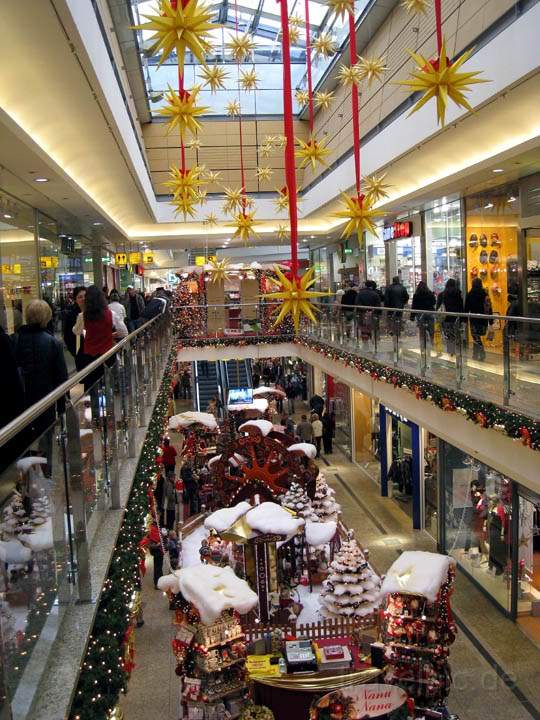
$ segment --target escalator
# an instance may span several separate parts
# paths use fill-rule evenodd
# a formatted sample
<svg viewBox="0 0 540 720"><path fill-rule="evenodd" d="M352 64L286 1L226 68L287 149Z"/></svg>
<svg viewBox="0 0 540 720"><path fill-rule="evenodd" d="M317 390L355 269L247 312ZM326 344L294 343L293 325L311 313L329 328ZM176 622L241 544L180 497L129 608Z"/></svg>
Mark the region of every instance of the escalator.
<svg viewBox="0 0 540 720"><path fill-rule="evenodd" d="M224 362L227 388L239 388L252 387L251 360L245 359L247 360L229 360Z"/></svg>
<svg viewBox="0 0 540 720"><path fill-rule="evenodd" d="M206 412L209 401L215 396L219 397L220 393L219 384L218 363L213 361L197 361L193 363L193 367L195 382L195 388L194 405L196 410Z"/></svg>

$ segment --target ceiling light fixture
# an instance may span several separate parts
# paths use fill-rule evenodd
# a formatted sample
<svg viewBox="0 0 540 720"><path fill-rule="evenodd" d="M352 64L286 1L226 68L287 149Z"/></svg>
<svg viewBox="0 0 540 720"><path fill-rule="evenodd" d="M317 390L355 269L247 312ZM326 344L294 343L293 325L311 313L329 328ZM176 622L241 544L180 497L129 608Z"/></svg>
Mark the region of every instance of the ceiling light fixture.
<svg viewBox="0 0 540 720"><path fill-rule="evenodd" d="M503 173L504 171L504 169L500 168L496 168L491 171L494 173Z"/></svg>
<svg viewBox="0 0 540 720"><path fill-rule="evenodd" d="M4 213L3 216L6 219L12 219L13 217L12 215L8 213Z"/></svg>
<svg viewBox="0 0 540 720"><path fill-rule="evenodd" d="M36 182L41 183L49 182L49 179L45 177L40 177L42 176L34 178L35 183Z"/></svg>
<svg viewBox="0 0 540 720"><path fill-rule="evenodd" d="M508 199L508 203L512 203L516 201L516 197L514 196L510 196Z"/></svg>
<svg viewBox="0 0 540 720"><path fill-rule="evenodd" d="M102 226L103 224L104 223L97 221L95 221L91 224L94 226Z"/></svg>
<svg viewBox="0 0 540 720"><path fill-rule="evenodd" d="M490 202L484 206L484 209L490 209L494 207L494 204Z"/></svg>

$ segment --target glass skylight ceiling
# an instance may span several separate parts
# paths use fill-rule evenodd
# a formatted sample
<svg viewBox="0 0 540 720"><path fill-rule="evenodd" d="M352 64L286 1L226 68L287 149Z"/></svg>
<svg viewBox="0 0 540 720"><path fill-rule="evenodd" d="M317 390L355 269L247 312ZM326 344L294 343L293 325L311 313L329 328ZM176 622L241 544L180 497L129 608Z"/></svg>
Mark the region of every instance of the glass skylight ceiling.
<svg viewBox="0 0 540 720"><path fill-rule="evenodd" d="M249 32L253 34L257 43L252 62L243 64L242 69L251 68L254 63L259 80L259 90L248 92L242 91L240 95L242 114L257 115L283 114L281 91L282 87L282 74L279 8L278 0L239 0L237 5L229 0L208 3L215 9L214 21L223 26L211 32L215 55L208 57L208 62L226 62L229 76L225 83L226 88L213 94L207 89L203 89L199 96L201 105L210 107L209 114L224 115L226 103L238 98L238 83L236 62L231 58L225 47L235 29L236 7L238 11L238 29L240 33ZM144 50L149 47L152 33L148 31L138 31L139 45L141 49L141 58L152 115L156 115L158 110L164 103L163 95L169 85L176 90L178 82L175 57L157 69L158 57L146 57ZM322 31L331 33L338 47L346 35L348 24L329 12L325 3L314 0L309 0L310 23L312 39ZM301 24L299 41L291 48L292 76L293 88L305 85L306 62L305 41L305 25ZM157 0L132 0L134 21L144 22L143 14L155 14ZM187 88L199 82L197 61L188 54L186 58L185 83ZM289 16L295 15L304 20L304 0L289 0ZM314 84L319 80L331 59L321 58L314 62ZM357 17L370 0L356 0L355 7ZM293 95L293 112L298 113L300 108Z"/></svg>

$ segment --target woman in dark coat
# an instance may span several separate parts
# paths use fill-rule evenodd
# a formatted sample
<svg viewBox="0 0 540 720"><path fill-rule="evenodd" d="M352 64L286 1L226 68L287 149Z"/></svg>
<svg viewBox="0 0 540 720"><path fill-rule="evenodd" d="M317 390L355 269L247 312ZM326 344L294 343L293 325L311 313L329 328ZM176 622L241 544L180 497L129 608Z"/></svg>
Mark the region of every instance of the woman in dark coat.
<svg viewBox="0 0 540 720"><path fill-rule="evenodd" d="M481 315L491 315L491 304L488 293L484 288L480 278L474 278L471 289L467 294L465 302L465 313ZM482 339L486 335L488 326L491 320L486 319L474 318L470 320L470 328L473 341L473 359L484 361L486 354Z"/></svg>
<svg viewBox="0 0 540 720"><path fill-rule="evenodd" d="M464 313L463 297L455 279L449 278L446 283L445 288L439 295L437 299L437 309L444 307L445 311L456 313ZM456 321L457 319L453 316L444 316L442 323L443 333L446 339L447 351L450 355L455 355L456 343L458 341L457 332L459 325Z"/></svg>
<svg viewBox="0 0 540 720"><path fill-rule="evenodd" d="M11 341L4 328L0 325L0 356L2 360L2 371L0 375L0 396L2 400L0 404L0 428L5 426L21 414L24 409L24 392ZM0 473L9 466L24 449L24 439L17 435L0 448Z"/></svg>
<svg viewBox="0 0 540 720"><path fill-rule="evenodd" d="M424 310L435 311L436 299L435 294L430 290L426 282L420 281L418 284L412 299L412 310ZM422 340L426 332L430 339L433 340L434 330L434 315L422 313L411 313L411 318L415 317L419 328Z"/></svg>

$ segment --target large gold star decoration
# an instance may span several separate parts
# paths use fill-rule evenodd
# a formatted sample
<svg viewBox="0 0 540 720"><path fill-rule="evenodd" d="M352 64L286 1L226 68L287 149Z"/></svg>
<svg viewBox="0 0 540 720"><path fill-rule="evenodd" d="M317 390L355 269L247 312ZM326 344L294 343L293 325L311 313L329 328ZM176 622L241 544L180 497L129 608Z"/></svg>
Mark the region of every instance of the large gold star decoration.
<svg viewBox="0 0 540 720"><path fill-rule="evenodd" d="M295 97L299 105L306 105L309 101L309 94L307 90L297 89L295 92Z"/></svg>
<svg viewBox="0 0 540 720"><path fill-rule="evenodd" d="M211 51L210 31L221 26L210 21L213 14L212 8L199 0L189 0L184 6L182 2L178 2L175 10L171 5L170 0L159 0L156 10L154 15L142 15L148 22L132 27L132 29L154 31L150 40L154 41L147 51L149 55L160 54L158 67L162 65L175 49L176 51L179 70L183 75L185 56L187 51L191 52L202 65L206 64L205 56Z"/></svg>
<svg viewBox="0 0 540 720"><path fill-rule="evenodd" d="M233 100L225 104L226 115L233 117L239 116L241 111L240 104L237 100Z"/></svg>
<svg viewBox="0 0 540 720"><path fill-rule="evenodd" d="M226 43L226 47L230 52L233 58L238 62L243 62L252 54L256 47L256 44L252 35L248 33L238 34L231 36L229 42Z"/></svg>
<svg viewBox="0 0 540 720"><path fill-rule="evenodd" d="M221 65L216 64L212 65L202 66L200 69L200 75L204 85L209 86L212 94L216 93L219 89L225 89L225 81L229 76L228 72Z"/></svg>
<svg viewBox="0 0 540 720"><path fill-rule="evenodd" d="M297 138L296 141L299 149L296 151L295 155L300 161L300 167L303 168L310 164L314 172L318 164L323 166L327 166L325 159L330 153L330 151L326 146L326 139L318 140L313 136L312 136L305 142Z"/></svg>
<svg viewBox="0 0 540 720"><path fill-rule="evenodd" d="M357 64L350 66L342 64L340 67L338 74L338 79L341 85L345 87L349 86L351 87L360 83L361 77L360 69Z"/></svg>
<svg viewBox="0 0 540 720"><path fill-rule="evenodd" d="M276 230L276 234L279 241L282 242L288 238L289 234L289 229L286 225L280 224L279 224Z"/></svg>
<svg viewBox="0 0 540 720"><path fill-rule="evenodd" d="M403 81L398 81L398 84L406 86L408 90L415 92L419 91L423 93L422 97L418 100L409 114L410 115L417 111L435 96L437 105L437 119L439 124L444 126L446 110L449 98L460 107L473 111L464 93L471 91L471 85L488 81L477 77L481 71L459 72L460 67L469 59L472 52L472 48L463 53L457 60L451 63L446 55L446 43L443 39L440 56L433 60L428 60L421 55L408 50L418 67L412 72L409 80Z"/></svg>
<svg viewBox="0 0 540 720"><path fill-rule="evenodd" d="M244 210L241 211L233 217L233 222L227 225L236 229L233 234L233 238L238 237L242 242L247 243L252 236L256 239L259 237L253 227L259 223L254 218L255 212L247 212Z"/></svg>
<svg viewBox="0 0 540 720"><path fill-rule="evenodd" d="M274 171L269 167L257 167L256 170L256 175L259 182L269 181L272 176Z"/></svg>
<svg viewBox="0 0 540 720"><path fill-rule="evenodd" d="M383 75L386 71L388 69L385 64L386 61L384 57L373 57L369 58L365 57L360 57L359 61L357 64L360 76L360 80L366 80L369 87L375 79L376 80L381 81Z"/></svg>
<svg viewBox="0 0 540 720"><path fill-rule="evenodd" d="M210 227L215 226L217 226L218 222L215 213L211 212L203 218L203 225Z"/></svg>
<svg viewBox="0 0 540 720"><path fill-rule="evenodd" d="M169 90L166 94L165 98L167 104L158 109L158 114L164 117L170 118L168 124L168 133L177 128L179 131L182 140L187 132L195 134L202 128L197 118L209 110L209 107L196 105L197 96L200 90L199 86L192 87L191 92L183 89L177 94L169 85Z"/></svg>
<svg viewBox="0 0 540 720"><path fill-rule="evenodd" d="M241 188L224 188L225 196L225 201L223 206L223 210L226 214L233 213L238 210L242 208L243 193Z"/></svg>
<svg viewBox="0 0 540 720"><path fill-rule="evenodd" d="M230 258L224 258L220 260L214 259L209 260L209 267L205 270L210 276L210 281L213 283L218 283L226 281L230 278Z"/></svg>
<svg viewBox="0 0 540 720"><path fill-rule="evenodd" d="M347 223L342 233L341 237L348 237L356 233L360 244L362 240L362 231L366 230L377 236L376 228L374 222L377 217L384 215L384 212L373 209L371 200L363 195L355 196L350 196L342 192L342 199L343 209L333 214L334 217L347 220Z"/></svg>
<svg viewBox="0 0 540 720"><path fill-rule="evenodd" d="M402 0L401 5L408 13L419 14L426 14L428 7L428 0Z"/></svg>
<svg viewBox="0 0 540 720"><path fill-rule="evenodd" d="M329 109L334 97L334 92L327 92L317 91L314 95L314 103L317 108L326 110Z"/></svg>
<svg viewBox="0 0 540 720"><path fill-rule="evenodd" d="M322 32L318 37L313 40L312 47L316 56L328 57L334 54L337 50L337 46L334 41L331 34L329 33Z"/></svg>
<svg viewBox="0 0 540 720"><path fill-rule="evenodd" d="M309 268L301 278L294 277L289 280L278 267L273 266L280 282L280 289L273 292L265 293L262 297L267 300L281 300L282 304L276 308L277 316L274 322L274 327L280 324L289 314L292 318L295 332L298 332L302 316L315 323L317 322L315 313L319 311L310 301L315 298L327 296L327 292L312 291L308 289L315 283L314 275L315 271L314 267Z"/></svg>
<svg viewBox="0 0 540 720"><path fill-rule="evenodd" d="M347 13L353 14L354 10L354 0L327 0L327 4L331 11L335 13L342 21Z"/></svg>
<svg viewBox="0 0 540 720"><path fill-rule="evenodd" d="M199 197L201 190L201 186L206 183L205 179L201 177L201 166L195 166L185 170L172 166L169 172L171 180L162 184L166 187L169 188L173 196L172 204L174 205L176 214L182 213L185 217L189 215L194 218L195 214L194 206L200 202Z"/></svg>
<svg viewBox="0 0 540 720"><path fill-rule="evenodd" d="M373 174L362 178L362 182L365 192L366 200L372 205L381 199L389 197L388 191L391 186L385 183L386 173L379 176Z"/></svg>
<svg viewBox="0 0 540 720"><path fill-rule="evenodd" d="M250 70L240 72L240 76L239 83L243 90L247 91L256 90L258 89L258 85L259 79L256 72L254 67Z"/></svg>

